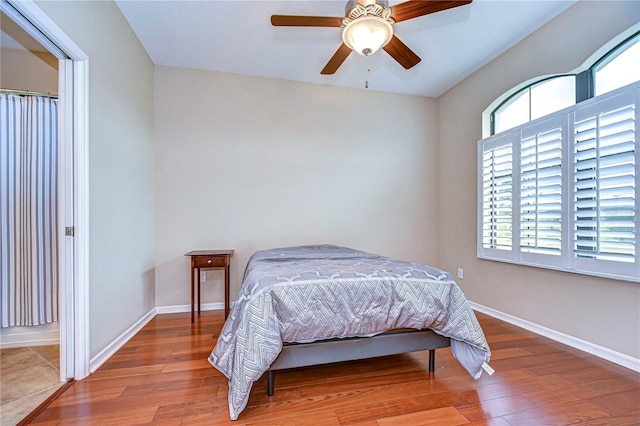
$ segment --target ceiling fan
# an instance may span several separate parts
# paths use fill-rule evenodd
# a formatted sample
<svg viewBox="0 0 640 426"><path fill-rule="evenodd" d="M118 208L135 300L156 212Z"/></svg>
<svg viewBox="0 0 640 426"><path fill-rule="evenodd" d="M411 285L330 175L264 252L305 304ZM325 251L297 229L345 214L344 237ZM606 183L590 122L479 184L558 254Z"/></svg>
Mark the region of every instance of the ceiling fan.
<svg viewBox="0 0 640 426"><path fill-rule="evenodd" d="M342 36L343 42L321 72L321 74L334 74L348 56L352 50L367 56L382 48L406 69L410 69L422 60L393 33L393 25L399 22L457 7L469 4L473 0L451 1L429 0L410 0L388 8L388 0L349 0L345 5L345 17L300 16L290 15L271 15L271 22L273 26L330 27L343 28Z"/></svg>

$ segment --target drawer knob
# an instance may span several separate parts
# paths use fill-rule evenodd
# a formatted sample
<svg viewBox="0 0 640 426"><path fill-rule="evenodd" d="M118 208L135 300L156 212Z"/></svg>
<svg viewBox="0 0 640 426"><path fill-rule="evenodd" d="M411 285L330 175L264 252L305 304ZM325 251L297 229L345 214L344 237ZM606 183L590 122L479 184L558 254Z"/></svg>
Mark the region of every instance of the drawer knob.
<svg viewBox="0 0 640 426"><path fill-rule="evenodd" d="M207 262L208 264L212 264L212 260L210 258Z"/></svg>

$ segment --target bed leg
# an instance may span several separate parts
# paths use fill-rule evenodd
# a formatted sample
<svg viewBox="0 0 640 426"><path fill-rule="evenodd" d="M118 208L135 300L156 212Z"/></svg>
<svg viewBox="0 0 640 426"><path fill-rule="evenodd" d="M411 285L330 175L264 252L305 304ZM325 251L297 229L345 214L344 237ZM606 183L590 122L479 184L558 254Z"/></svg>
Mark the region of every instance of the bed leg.
<svg viewBox="0 0 640 426"><path fill-rule="evenodd" d="M435 370L435 349L430 349L429 352L429 372L434 372Z"/></svg>
<svg viewBox="0 0 640 426"><path fill-rule="evenodd" d="M274 392L274 383L273 372L272 370L268 370L267 381L267 394L269 397L273 396Z"/></svg>

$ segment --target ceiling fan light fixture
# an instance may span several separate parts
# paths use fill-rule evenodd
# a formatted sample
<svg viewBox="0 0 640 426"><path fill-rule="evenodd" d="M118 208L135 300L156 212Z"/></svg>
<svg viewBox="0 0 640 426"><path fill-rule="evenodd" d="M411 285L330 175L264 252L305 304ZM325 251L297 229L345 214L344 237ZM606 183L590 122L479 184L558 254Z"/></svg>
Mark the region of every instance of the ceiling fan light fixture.
<svg viewBox="0 0 640 426"><path fill-rule="evenodd" d="M348 23L344 28L342 34L343 42L351 49L365 56L369 56L387 44L393 38L393 29L391 23L386 19L370 15L364 15Z"/></svg>
<svg viewBox="0 0 640 426"><path fill-rule="evenodd" d="M317 16L271 15L271 23L275 26L332 27L341 27L343 43L339 47L322 70L321 75L329 75L334 74L353 50L364 56L370 55L382 48L405 69L410 69L420 62L421 58L397 37L393 33L393 27L396 23L469 4L473 0L407 0L389 7L388 0L347 0L344 18Z"/></svg>

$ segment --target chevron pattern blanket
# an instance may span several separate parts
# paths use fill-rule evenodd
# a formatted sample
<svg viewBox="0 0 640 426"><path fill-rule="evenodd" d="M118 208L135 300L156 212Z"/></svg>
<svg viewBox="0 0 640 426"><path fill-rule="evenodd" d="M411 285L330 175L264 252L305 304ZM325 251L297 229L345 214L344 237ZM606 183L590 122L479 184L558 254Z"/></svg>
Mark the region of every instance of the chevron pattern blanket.
<svg viewBox="0 0 640 426"><path fill-rule="evenodd" d="M490 360L490 350L482 330L462 291L448 273L433 267L330 245L315 245L268 250L256 252L249 260L240 292L208 361L229 379L229 393L228 400L231 419L235 420L247 404L252 385L266 371L281 351L283 342L307 342L325 339L352 337L368 337L393 329L401 328L430 329L451 339L451 348L455 357L475 380L482 375L482 364Z"/></svg>

